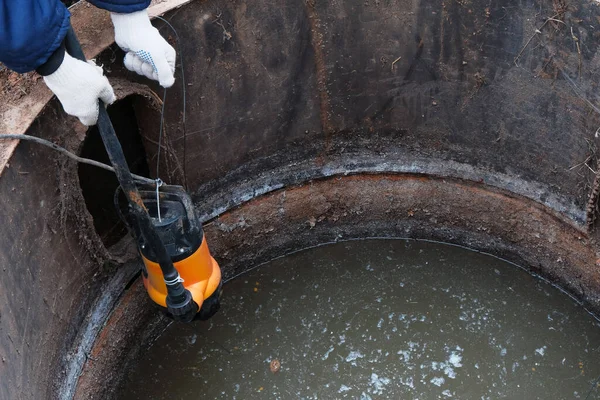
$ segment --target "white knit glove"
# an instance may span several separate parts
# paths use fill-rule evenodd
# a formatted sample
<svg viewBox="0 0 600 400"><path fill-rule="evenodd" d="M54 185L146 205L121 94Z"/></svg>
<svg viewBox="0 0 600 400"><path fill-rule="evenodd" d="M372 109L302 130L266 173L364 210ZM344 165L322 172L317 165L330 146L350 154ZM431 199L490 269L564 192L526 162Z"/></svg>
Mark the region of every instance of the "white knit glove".
<svg viewBox="0 0 600 400"><path fill-rule="evenodd" d="M176 55L175 51L151 24L146 10L126 14L110 13L115 29L115 42L127 53L124 59L124 64L126 68L139 74L158 81L161 86L168 87L173 86Z"/></svg>
<svg viewBox="0 0 600 400"><path fill-rule="evenodd" d="M93 61L84 62L74 58L65 52L64 60L56 71L49 75L43 77L46 84L57 97L61 103L66 113L79 118L82 123L87 126L95 125L97 121L99 112L99 104L98 99L102 99L104 103L109 104L113 103L116 99L112 88L107 78L103 75L102 68L95 65Z"/></svg>

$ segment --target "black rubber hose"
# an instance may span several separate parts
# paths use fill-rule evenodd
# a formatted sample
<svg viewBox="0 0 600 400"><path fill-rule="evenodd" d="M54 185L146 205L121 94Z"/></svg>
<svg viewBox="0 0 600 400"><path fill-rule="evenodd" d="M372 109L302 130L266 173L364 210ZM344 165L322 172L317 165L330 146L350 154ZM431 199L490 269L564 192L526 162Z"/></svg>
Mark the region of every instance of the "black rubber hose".
<svg viewBox="0 0 600 400"><path fill-rule="evenodd" d="M121 146L104 105L99 99L98 128L115 173L126 198L131 207L131 212L139 227L140 232L144 237L147 243L152 249L160 266L167 288L167 309L174 317L186 320L191 319L198 309L189 291L182 285L178 271L174 267L171 259L154 226L140 195L128 166ZM65 38L65 45L68 53L79 60L86 61L85 57L72 27L70 27Z"/></svg>

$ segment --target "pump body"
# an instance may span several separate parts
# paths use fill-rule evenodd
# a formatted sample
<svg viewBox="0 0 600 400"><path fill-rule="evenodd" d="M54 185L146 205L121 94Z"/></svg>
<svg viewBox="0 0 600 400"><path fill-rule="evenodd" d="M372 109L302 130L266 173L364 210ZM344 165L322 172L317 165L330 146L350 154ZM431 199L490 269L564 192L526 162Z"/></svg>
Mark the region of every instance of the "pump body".
<svg viewBox="0 0 600 400"><path fill-rule="evenodd" d="M222 288L220 268L210 253L201 225L196 217L193 205L189 196L180 186L164 185L157 189L148 185L140 185L139 190L140 196L146 207L154 228L166 249L185 289L190 293L197 308L193 319L206 320L217 312L220 306L220 297ZM142 273L143 282L149 296L156 304L167 309L167 285L157 258L142 232L135 232L134 236L137 238L139 251L142 257L144 265ZM136 223L126 213L123 218L135 230ZM119 203L119 191L115 198L117 209L122 209Z"/></svg>

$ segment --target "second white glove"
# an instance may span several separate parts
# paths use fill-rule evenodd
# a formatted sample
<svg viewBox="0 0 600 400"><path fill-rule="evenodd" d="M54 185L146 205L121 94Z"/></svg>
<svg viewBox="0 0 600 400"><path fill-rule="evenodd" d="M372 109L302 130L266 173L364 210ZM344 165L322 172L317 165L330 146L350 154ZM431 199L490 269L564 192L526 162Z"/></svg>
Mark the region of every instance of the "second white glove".
<svg viewBox="0 0 600 400"><path fill-rule="evenodd" d="M63 61L57 70L51 74L43 77L46 84L57 97L61 103L66 113L78 117L83 124L87 126L95 125L97 121L99 112L99 98L105 103L110 104L116 100L113 90L107 78L103 75L102 68L97 66L91 61L85 62L74 58L67 53L65 53Z"/></svg>
<svg viewBox="0 0 600 400"><path fill-rule="evenodd" d="M115 42L127 53L124 59L124 64L126 68L139 74L158 81L161 86L166 87L172 86L174 82L174 76L176 52L152 25L146 10L126 14L110 13L115 29Z"/></svg>

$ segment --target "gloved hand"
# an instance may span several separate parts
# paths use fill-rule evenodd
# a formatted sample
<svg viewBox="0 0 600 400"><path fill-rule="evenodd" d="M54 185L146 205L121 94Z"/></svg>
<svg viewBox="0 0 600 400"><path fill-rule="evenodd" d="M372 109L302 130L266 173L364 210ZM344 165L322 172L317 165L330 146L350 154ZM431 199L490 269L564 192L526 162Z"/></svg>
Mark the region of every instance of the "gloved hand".
<svg viewBox="0 0 600 400"><path fill-rule="evenodd" d="M115 42L127 53L124 59L124 64L126 68L139 74L158 81L160 85L166 88L173 85L176 55L175 51L151 24L146 10L126 14L110 13L115 29Z"/></svg>
<svg viewBox="0 0 600 400"><path fill-rule="evenodd" d="M67 53L65 53L63 61L55 72L42 78L50 89L58 98L62 105L66 113L78 117L81 122L87 126L95 125L97 121L99 112L99 104L98 99L102 99L104 103L109 104L113 103L116 99L114 92L107 78L103 75L102 68L95 65L93 61L84 62L74 58Z"/></svg>

